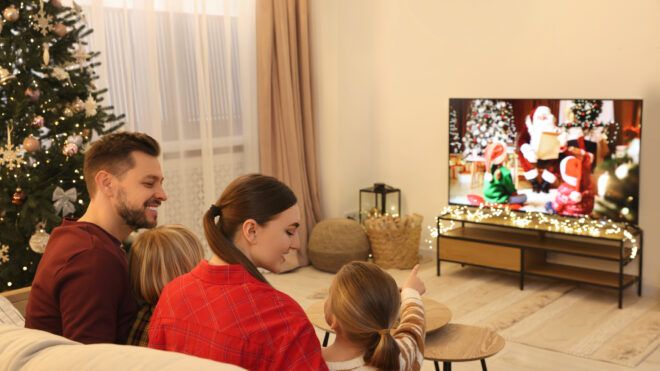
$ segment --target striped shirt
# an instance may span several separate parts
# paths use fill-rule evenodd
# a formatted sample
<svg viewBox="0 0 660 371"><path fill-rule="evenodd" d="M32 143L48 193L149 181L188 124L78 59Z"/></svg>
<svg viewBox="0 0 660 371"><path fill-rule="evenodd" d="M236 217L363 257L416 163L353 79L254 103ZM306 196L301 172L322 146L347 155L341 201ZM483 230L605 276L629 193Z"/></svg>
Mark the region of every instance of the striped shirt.
<svg viewBox="0 0 660 371"><path fill-rule="evenodd" d="M423 359L425 331L425 309L420 295L416 290L409 288L402 289L401 321L399 325L396 329L393 336L400 350L399 363L399 370L404 371L412 370L417 371L421 369ZM326 363L330 371L374 371L378 369L365 364L363 356L351 360L339 362L328 362Z"/></svg>

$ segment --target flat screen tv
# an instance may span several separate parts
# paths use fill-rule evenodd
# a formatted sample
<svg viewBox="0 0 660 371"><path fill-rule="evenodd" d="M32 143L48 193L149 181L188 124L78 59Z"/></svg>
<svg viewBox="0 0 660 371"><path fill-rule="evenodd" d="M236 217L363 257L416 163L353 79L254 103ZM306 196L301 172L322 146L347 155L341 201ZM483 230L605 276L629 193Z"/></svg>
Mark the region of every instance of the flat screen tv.
<svg viewBox="0 0 660 371"><path fill-rule="evenodd" d="M642 101L619 99L543 99L451 98L449 104L449 203L455 205L483 205L508 208L527 212L531 211L638 224L640 142L642 121Z"/></svg>

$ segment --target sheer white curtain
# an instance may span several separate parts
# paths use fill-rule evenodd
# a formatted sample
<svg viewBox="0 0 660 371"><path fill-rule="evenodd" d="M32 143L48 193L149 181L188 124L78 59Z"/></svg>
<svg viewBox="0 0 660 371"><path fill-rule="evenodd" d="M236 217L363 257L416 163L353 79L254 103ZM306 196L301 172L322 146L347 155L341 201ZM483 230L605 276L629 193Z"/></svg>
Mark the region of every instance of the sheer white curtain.
<svg viewBox="0 0 660 371"><path fill-rule="evenodd" d="M254 0L80 0L84 13L94 32L91 36L89 49L102 52L99 61L103 64L95 70L100 76L98 88L109 88L104 104L114 105L114 112L127 114L125 129L149 133L162 144L162 162L168 199L161 207L159 223L181 223L193 229L200 236L204 236L201 221L202 214L218 197L227 184L236 177L245 173L258 171L258 149L256 103L256 64L255 11Z"/></svg>

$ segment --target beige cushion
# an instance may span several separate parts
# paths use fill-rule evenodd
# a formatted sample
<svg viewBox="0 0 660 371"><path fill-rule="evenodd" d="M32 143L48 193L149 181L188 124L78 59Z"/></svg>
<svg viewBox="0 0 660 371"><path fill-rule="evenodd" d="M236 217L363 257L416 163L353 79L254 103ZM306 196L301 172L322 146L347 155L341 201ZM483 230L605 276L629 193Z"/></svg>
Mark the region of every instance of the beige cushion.
<svg viewBox="0 0 660 371"><path fill-rule="evenodd" d="M18 310L4 295L0 295L0 324L9 324L16 325L22 327L24 326L25 320L21 314Z"/></svg>
<svg viewBox="0 0 660 371"><path fill-rule="evenodd" d="M122 370L244 370L239 367L183 354L127 345L105 344L84 345L59 336L42 331L22 328L17 326L0 324L0 365L2 370L40 371L77 370L111 371Z"/></svg>
<svg viewBox="0 0 660 371"><path fill-rule="evenodd" d="M310 236L308 247L310 260L313 266L320 270L336 273L344 264L355 260L366 261L369 254L369 241L365 232L359 223L350 219L327 219L320 222L314 227Z"/></svg>

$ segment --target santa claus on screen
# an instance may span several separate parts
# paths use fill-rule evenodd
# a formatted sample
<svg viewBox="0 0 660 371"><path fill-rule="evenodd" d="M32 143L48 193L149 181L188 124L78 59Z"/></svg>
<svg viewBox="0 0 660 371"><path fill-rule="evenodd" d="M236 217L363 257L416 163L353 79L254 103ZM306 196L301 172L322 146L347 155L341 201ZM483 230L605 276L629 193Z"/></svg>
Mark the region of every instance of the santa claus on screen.
<svg viewBox="0 0 660 371"><path fill-rule="evenodd" d="M530 183L534 192L541 192L548 193L550 187L556 180L559 173L559 157L551 159L538 159L537 153L543 133L556 133L562 152L566 147L566 135L556 125L555 118L551 112L550 108L545 106L538 106L526 117L526 124L523 128L517 143L519 161L524 172L524 176ZM541 176L539 181L539 172Z"/></svg>

